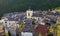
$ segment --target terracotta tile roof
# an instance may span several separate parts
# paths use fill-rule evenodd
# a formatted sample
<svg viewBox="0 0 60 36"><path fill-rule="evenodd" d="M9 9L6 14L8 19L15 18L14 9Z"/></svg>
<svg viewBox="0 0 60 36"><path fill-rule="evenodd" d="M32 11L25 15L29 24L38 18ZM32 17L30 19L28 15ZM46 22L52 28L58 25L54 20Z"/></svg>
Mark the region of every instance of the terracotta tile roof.
<svg viewBox="0 0 60 36"><path fill-rule="evenodd" d="M37 33L41 33L43 35L41 36L46 36L47 30L47 26L45 25L38 24L38 25L34 31Z"/></svg>

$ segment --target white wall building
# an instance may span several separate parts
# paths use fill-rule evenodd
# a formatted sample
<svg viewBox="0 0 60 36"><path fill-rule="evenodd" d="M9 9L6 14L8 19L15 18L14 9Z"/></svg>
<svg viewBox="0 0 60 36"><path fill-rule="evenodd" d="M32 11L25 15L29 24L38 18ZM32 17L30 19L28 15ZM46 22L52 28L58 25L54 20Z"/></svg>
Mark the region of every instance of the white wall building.
<svg viewBox="0 0 60 36"><path fill-rule="evenodd" d="M26 11L26 17L28 18L32 18L33 12L33 10L30 10L30 9Z"/></svg>
<svg viewBox="0 0 60 36"><path fill-rule="evenodd" d="M0 23L2 23L4 27L6 33L7 32L10 30L10 32L13 32L14 35L16 35L16 28L17 24L16 26L16 21L10 21L6 18L4 18L0 20ZM12 31L13 29L15 31ZM12 34L13 33L11 33L11 34Z"/></svg>
<svg viewBox="0 0 60 36"><path fill-rule="evenodd" d="M21 36L33 36L33 33L29 32L21 32Z"/></svg>
<svg viewBox="0 0 60 36"><path fill-rule="evenodd" d="M42 17L39 17L33 16L34 14L37 15L36 12L30 9L26 11L26 16L27 18L31 18L33 19L40 20L38 19ZM38 13L38 15L39 15L39 14Z"/></svg>

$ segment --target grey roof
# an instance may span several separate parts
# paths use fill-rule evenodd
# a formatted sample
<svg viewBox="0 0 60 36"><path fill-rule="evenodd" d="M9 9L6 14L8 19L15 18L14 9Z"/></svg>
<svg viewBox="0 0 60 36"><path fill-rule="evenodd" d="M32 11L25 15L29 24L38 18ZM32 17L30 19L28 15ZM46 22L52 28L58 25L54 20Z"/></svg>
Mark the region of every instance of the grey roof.
<svg viewBox="0 0 60 36"><path fill-rule="evenodd" d="M25 27L21 30L24 32L32 32L34 30L34 26L30 24L25 24Z"/></svg>
<svg viewBox="0 0 60 36"><path fill-rule="evenodd" d="M9 13L5 15L3 15L9 19L7 20L14 20L18 21L19 19L23 20L25 16L25 13L21 13L15 12L13 13Z"/></svg>
<svg viewBox="0 0 60 36"><path fill-rule="evenodd" d="M55 13L51 12L47 12L48 15L55 15Z"/></svg>
<svg viewBox="0 0 60 36"><path fill-rule="evenodd" d="M42 17L44 15L41 13L33 13L33 15L31 16L36 17Z"/></svg>
<svg viewBox="0 0 60 36"><path fill-rule="evenodd" d="M58 12L54 13L59 16L60 16L60 13Z"/></svg>
<svg viewBox="0 0 60 36"><path fill-rule="evenodd" d="M26 20L26 22L24 28L21 30L24 32L32 32L34 30L34 26L32 25L30 21ZM29 22L30 22L30 23L29 24Z"/></svg>

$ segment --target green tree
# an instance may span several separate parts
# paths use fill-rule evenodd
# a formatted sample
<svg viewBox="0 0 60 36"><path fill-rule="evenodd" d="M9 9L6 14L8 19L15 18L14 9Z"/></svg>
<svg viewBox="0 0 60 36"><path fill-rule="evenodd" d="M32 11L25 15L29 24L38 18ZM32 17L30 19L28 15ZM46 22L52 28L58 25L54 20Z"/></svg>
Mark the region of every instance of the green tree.
<svg viewBox="0 0 60 36"><path fill-rule="evenodd" d="M33 19L32 24L35 25L35 21Z"/></svg>

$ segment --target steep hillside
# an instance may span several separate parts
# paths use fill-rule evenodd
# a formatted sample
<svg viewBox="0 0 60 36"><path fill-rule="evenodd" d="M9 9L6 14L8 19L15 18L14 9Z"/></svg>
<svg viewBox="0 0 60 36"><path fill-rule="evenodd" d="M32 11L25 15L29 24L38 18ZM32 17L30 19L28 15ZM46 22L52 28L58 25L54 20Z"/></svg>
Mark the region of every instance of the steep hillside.
<svg viewBox="0 0 60 36"><path fill-rule="evenodd" d="M1 16L5 13L17 11L19 12L20 11L24 11L28 9L29 8L33 9L34 10L47 10L52 8L56 8L56 7L60 6L60 0L0 0L0 16Z"/></svg>

